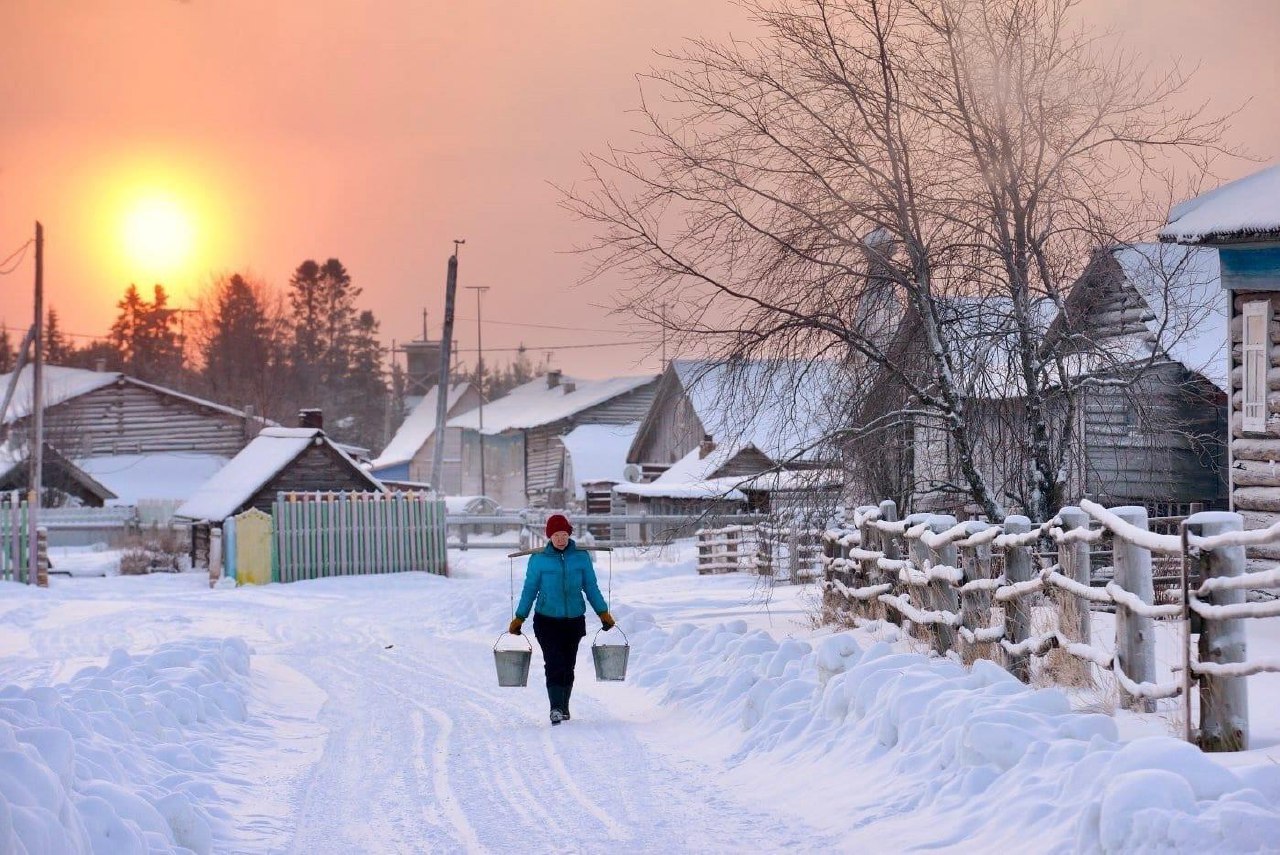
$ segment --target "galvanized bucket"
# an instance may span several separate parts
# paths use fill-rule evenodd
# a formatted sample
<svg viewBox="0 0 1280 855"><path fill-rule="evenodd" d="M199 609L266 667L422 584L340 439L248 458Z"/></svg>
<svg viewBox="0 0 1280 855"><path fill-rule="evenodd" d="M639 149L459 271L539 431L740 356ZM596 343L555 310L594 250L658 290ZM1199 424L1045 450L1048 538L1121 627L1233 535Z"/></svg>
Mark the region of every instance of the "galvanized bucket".
<svg viewBox="0 0 1280 855"><path fill-rule="evenodd" d="M514 649L498 649L497 645L506 633L498 637L493 650L499 687L526 687L530 670L532 651L532 646L528 639L521 635L529 649L524 650Z"/></svg>
<svg viewBox="0 0 1280 855"><path fill-rule="evenodd" d="M624 643L620 645L596 644L600 634L599 630L591 646L597 681L621 681L625 680L630 648L628 640L623 632ZM621 634L621 627L616 627Z"/></svg>

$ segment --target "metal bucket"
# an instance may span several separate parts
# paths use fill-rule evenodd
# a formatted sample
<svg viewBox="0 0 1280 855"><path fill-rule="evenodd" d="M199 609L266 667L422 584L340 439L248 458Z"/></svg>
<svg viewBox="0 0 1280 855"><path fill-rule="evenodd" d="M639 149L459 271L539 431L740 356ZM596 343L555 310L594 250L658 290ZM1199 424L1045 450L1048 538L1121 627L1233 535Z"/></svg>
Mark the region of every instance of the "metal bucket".
<svg viewBox="0 0 1280 855"><path fill-rule="evenodd" d="M497 644L503 639L501 634L493 649L494 657L499 687L526 687L530 670L532 653L531 643L525 638L528 649L524 650L514 649L498 649Z"/></svg>
<svg viewBox="0 0 1280 855"><path fill-rule="evenodd" d="M625 681L630 645L623 633L624 644L619 645L602 644L598 646L593 638L592 652L597 681ZM595 638L599 639L599 630Z"/></svg>

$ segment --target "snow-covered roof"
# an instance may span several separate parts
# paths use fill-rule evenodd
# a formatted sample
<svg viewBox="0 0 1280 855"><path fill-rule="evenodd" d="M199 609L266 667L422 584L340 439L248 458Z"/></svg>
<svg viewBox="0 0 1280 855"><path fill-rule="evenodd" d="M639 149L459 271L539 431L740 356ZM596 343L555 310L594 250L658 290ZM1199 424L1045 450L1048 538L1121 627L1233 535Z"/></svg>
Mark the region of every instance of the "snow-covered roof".
<svg viewBox="0 0 1280 855"><path fill-rule="evenodd" d="M621 482L628 451L639 427L639 422L623 425L591 424L581 425L561 438L571 460L577 498L583 498L585 494L581 486L585 483L606 481Z"/></svg>
<svg viewBox="0 0 1280 855"><path fill-rule="evenodd" d="M384 489L381 483L361 467L327 438L322 430L311 428L294 428L273 427L265 429L230 461L207 481L175 512L175 516L190 519L220 521L234 513L275 476L304 452L313 443L326 443L350 463L353 472L359 473L373 488L380 491Z"/></svg>
<svg viewBox="0 0 1280 855"><path fill-rule="evenodd" d="M187 401L196 405L241 418L247 417L243 411L165 387L139 380L119 372L103 372L45 364L43 368L43 401L46 409L121 381ZM33 366L27 365L21 369L14 395L3 421L7 424L26 417L31 413ZM7 391L13 372L0 375L0 398Z"/></svg>
<svg viewBox="0 0 1280 855"><path fill-rule="evenodd" d="M1280 163L1227 184L1175 206L1169 214L1167 223L1160 233L1161 240L1184 243L1205 243L1220 240L1280 235Z"/></svg>
<svg viewBox="0 0 1280 855"><path fill-rule="evenodd" d="M122 376L119 372L100 372L45 364L43 368L43 403L46 408L52 407L74 398L113 384ZM31 415L33 366L27 364L21 370L12 400L2 422L8 424ZM13 376L13 371L0 376L0 398L6 393Z"/></svg>
<svg viewBox="0 0 1280 855"><path fill-rule="evenodd" d="M844 378L840 366L830 360L751 360L728 364L694 360L675 360L672 365L700 423L719 445L753 446L773 460L812 459L821 453L817 442L828 434L841 414L833 409L834 402L842 399L839 390Z"/></svg>
<svg viewBox="0 0 1280 855"><path fill-rule="evenodd" d="M707 499L722 499L734 501L745 501L746 495L736 487L744 480L744 476L711 477L731 459L749 446L727 443L718 445L703 458L700 449L692 450L666 470L651 483L621 483L613 489L620 494L648 497Z"/></svg>
<svg viewBox="0 0 1280 855"><path fill-rule="evenodd" d="M1139 293L1155 316L1145 324L1151 334L1158 337L1160 345L1169 358L1202 375L1224 391L1228 391L1225 348L1228 340L1227 295L1221 288L1218 253L1212 248L1145 243L1115 249L1113 253L1127 280Z"/></svg>
<svg viewBox="0 0 1280 855"><path fill-rule="evenodd" d="M228 462L227 458L217 455L186 452L132 454L97 456L77 459L74 463L117 495L116 499L107 501L108 505L136 505L139 500L158 499L188 499Z"/></svg>
<svg viewBox="0 0 1280 855"><path fill-rule="evenodd" d="M372 468L377 469L402 464L410 461L434 433L437 414L437 386L430 388L427 394L421 397L400 426L391 440L378 457L372 461ZM451 385L446 403L447 413L451 413L470 386L467 382Z"/></svg>
<svg viewBox="0 0 1280 855"><path fill-rule="evenodd" d="M507 430L527 429L549 424L569 417L654 382L654 376L643 375L595 380L582 380L563 376L557 386L549 388L546 377L539 377L512 390L507 395L483 406L484 435L495 435ZM479 429L480 409L460 414L449 421L447 426L475 430Z"/></svg>

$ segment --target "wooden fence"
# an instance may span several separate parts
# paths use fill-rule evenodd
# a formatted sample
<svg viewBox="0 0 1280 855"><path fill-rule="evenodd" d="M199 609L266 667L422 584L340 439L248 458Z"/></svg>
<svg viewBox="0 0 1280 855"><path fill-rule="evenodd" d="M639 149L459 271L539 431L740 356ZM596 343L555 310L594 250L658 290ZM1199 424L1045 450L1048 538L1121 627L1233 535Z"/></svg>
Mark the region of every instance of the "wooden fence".
<svg viewBox="0 0 1280 855"><path fill-rule="evenodd" d="M415 571L447 574L445 501L425 492L385 493L279 493L273 507L273 581L287 582L333 576Z"/></svg>
<svg viewBox="0 0 1280 855"><path fill-rule="evenodd" d="M0 494L0 580L24 583L30 583L29 562L30 539L27 502L21 498L19 491L9 491Z"/></svg>
<svg viewBox="0 0 1280 855"><path fill-rule="evenodd" d="M1061 510L1053 520L1034 526L1025 517L1009 516L1001 526L977 522L958 523L951 516L916 514L899 521L892 501L856 509L851 525L826 531L824 606L830 618L849 624L882 618L902 626L941 655L958 655L968 663L980 658L997 660L1020 680L1030 679L1033 661L1049 657L1076 665L1056 672L1082 674L1089 680L1102 670L1114 675L1123 705L1130 709L1153 711L1156 699L1182 697L1187 735L1208 751L1242 750L1248 747L1247 676L1280 670L1280 658L1247 659L1243 620L1280 616L1280 601L1245 602L1246 589L1280 588L1280 568L1245 574L1245 546L1280 540L1280 527L1245 533L1239 514L1198 513L1182 521L1179 535L1150 532L1145 508L1105 508L1087 501ZM1157 620L1181 622L1181 663L1172 682L1157 683L1154 624ZM1102 605L1115 609L1115 652L1094 645L1089 607ZM1178 589L1166 592L1169 603L1155 603L1153 556L1173 561L1180 568ZM1102 587L1092 585L1092 549L1110 545L1114 577ZM1199 731L1192 731L1192 694L1199 692ZM1052 545L1047 558L1036 559L1035 546ZM1053 622L1047 629L1032 619L1048 614Z"/></svg>
<svg viewBox="0 0 1280 855"><path fill-rule="evenodd" d="M803 582L821 578L824 573L824 530L807 526L802 521L779 524L775 522L762 521L751 525L733 525L716 528L699 529L696 534L698 551L698 573L705 574L743 571L771 577L780 581Z"/></svg>

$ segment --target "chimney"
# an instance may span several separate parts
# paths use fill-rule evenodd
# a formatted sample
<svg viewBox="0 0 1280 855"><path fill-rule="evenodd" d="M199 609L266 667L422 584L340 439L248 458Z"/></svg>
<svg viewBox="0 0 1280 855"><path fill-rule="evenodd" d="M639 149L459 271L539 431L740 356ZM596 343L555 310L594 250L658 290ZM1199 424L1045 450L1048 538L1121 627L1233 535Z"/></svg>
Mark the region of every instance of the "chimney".
<svg viewBox="0 0 1280 855"><path fill-rule="evenodd" d="M106 368L106 359L101 357L100 357L95 360L95 372L101 373L105 372Z"/></svg>
<svg viewBox="0 0 1280 855"><path fill-rule="evenodd" d="M563 382L563 390L564 394L570 394L576 390L576 383L571 381Z"/></svg>
<svg viewBox="0 0 1280 855"><path fill-rule="evenodd" d="M715 449L716 444L710 434L705 434L699 445L699 459L705 459Z"/></svg>
<svg viewBox="0 0 1280 855"><path fill-rule="evenodd" d="M303 409L298 411L298 427L305 428L323 429L323 413L321 409Z"/></svg>
<svg viewBox="0 0 1280 855"><path fill-rule="evenodd" d="M562 375L562 371L558 369L555 369L546 371L547 389L553 389L560 385Z"/></svg>

